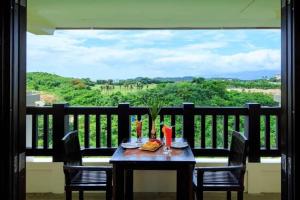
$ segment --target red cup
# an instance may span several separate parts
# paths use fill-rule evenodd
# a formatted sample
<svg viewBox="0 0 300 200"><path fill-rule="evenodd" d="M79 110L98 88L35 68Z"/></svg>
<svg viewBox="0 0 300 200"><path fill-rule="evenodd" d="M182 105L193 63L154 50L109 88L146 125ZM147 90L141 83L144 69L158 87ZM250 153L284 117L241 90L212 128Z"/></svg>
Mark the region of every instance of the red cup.
<svg viewBox="0 0 300 200"><path fill-rule="evenodd" d="M172 142L172 128L170 127L165 127L165 131L166 145L168 147L170 147Z"/></svg>
<svg viewBox="0 0 300 200"><path fill-rule="evenodd" d="M142 130L142 122L140 121L136 121L136 128L137 138L141 139L139 138L141 138Z"/></svg>

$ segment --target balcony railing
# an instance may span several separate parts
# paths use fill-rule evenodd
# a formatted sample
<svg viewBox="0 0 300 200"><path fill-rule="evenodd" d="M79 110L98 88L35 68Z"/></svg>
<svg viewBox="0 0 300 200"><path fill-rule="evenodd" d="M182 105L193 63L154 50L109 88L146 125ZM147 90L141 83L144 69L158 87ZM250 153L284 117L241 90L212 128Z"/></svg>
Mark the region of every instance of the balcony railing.
<svg viewBox="0 0 300 200"><path fill-rule="evenodd" d="M280 146L281 135L280 124L280 107L261 107L260 104L246 104L245 107L196 107L191 103L185 103L179 107L163 107L160 112L159 122L165 122L173 127L173 137L185 137L188 141L196 157L197 156L226 156L228 152L231 131L235 130L243 132L249 138L249 162L259 162L261 156L280 156L281 149ZM61 161L62 152L61 139L68 130L78 130L80 134L82 145L84 147L83 154L87 156L97 156L112 155L117 146L123 139L131 137L134 133L134 129L131 119L133 116L143 120L144 134L150 134L152 120L147 107L131 107L128 103L123 103L115 107L81 107L69 106L66 104L55 104L51 107L27 107L28 122L31 121L31 125L27 123L31 128L31 133L26 137L30 137L31 145L27 145L26 154L29 156L53 156L53 161ZM161 129L158 128L158 137L162 137Z"/></svg>

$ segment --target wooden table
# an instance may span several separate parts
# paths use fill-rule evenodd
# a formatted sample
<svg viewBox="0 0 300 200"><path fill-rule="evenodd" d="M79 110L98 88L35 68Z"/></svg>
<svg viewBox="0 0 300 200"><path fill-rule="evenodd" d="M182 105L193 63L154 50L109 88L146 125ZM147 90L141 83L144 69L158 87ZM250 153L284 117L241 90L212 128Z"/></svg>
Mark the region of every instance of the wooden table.
<svg viewBox="0 0 300 200"><path fill-rule="evenodd" d="M115 200L121 200L125 199L128 200L133 199L133 170L177 170L177 200L186 200L193 199L193 192L192 185L193 171L195 163L195 159L190 147L187 147L183 149L173 149L170 155L163 154L163 147L154 152L145 151L138 149L125 149L119 146L113 155L110 161L113 165L113 183L114 187L113 191Z"/></svg>

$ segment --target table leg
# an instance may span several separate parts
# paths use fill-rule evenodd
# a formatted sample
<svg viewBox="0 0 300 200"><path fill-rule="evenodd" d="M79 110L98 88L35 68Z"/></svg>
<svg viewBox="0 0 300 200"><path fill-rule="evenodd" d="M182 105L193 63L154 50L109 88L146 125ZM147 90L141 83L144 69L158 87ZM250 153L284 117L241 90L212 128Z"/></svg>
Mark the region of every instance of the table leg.
<svg viewBox="0 0 300 200"><path fill-rule="evenodd" d="M117 164L114 164L113 167L113 199L116 200L124 200L124 168L121 166Z"/></svg>
<svg viewBox="0 0 300 200"><path fill-rule="evenodd" d="M194 166L192 165L186 165L188 166L184 166L177 170L177 200L181 200L184 199L189 200L193 200L194 198L192 181L193 179L193 172Z"/></svg>
<svg viewBox="0 0 300 200"><path fill-rule="evenodd" d="M132 200L133 198L133 170L129 169L126 169L125 172L125 199L128 200Z"/></svg>

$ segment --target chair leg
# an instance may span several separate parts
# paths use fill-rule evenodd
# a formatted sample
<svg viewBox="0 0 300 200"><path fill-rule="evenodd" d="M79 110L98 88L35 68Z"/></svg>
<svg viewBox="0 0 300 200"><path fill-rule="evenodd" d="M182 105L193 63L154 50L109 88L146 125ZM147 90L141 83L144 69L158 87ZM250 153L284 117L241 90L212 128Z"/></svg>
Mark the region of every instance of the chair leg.
<svg viewBox="0 0 300 200"><path fill-rule="evenodd" d="M79 200L84 200L84 192L83 191L79 191Z"/></svg>
<svg viewBox="0 0 300 200"><path fill-rule="evenodd" d="M112 197L113 189L112 178L112 174L109 170L107 173L107 181L106 185L107 183L106 190L106 200L112 200L113 196Z"/></svg>
<svg viewBox="0 0 300 200"><path fill-rule="evenodd" d="M107 189L106 192L106 200L112 200L112 190L111 189Z"/></svg>
<svg viewBox="0 0 300 200"><path fill-rule="evenodd" d="M65 189L66 199L67 200L72 200L72 191L66 190Z"/></svg>
<svg viewBox="0 0 300 200"><path fill-rule="evenodd" d="M239 191L237 194L237 200L243 200L243 191Z"/></svg>
<svg viewBox="0 0 300 200"><path fill-rule="evenodd" d="M196 196L197 200L203 200L203 191L198 189L196 191Z"/></svg>
<svg viewBox="0 0 300 200"><path fill-rule="evenodd" d="M111 200L112 198L112 192L108 190L106 190L106 200Z"/></svg>
<svg viewBox="0 0 300 200"><path fill-rule="evenodd" d="M112 186L107 186L106 191L106 200L112 200Z"/></svg>
<svg viewBox="0 0 300 200"><path fill-rule="evenodd" d="M231 191L227 191L227 200L231 200Z"/></svg>

